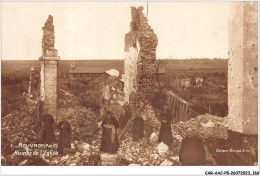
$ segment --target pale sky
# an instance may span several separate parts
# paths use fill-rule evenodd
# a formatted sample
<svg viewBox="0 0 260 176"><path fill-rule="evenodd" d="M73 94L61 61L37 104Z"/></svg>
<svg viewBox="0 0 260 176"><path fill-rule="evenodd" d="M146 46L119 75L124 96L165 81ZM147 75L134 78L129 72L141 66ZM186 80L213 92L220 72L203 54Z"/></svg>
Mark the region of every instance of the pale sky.
<svg viewBox="0 0 260 176"><path fill-rule="evenodd" d="M143 14L146 14L146 2L2 2L2 59L9 60L36 60L41 56L42 28L50 13L54 17L55 35L55 47L62 59L66 60L83 59L124 59L124 35L130 31L131 13L130 6L144 6ZM217 57L224 58L228 58L228 26L229 2L149 2L148 19L151 26L158 37L157 58L180 58L178 59L207 57L212 58Z"/></svg>

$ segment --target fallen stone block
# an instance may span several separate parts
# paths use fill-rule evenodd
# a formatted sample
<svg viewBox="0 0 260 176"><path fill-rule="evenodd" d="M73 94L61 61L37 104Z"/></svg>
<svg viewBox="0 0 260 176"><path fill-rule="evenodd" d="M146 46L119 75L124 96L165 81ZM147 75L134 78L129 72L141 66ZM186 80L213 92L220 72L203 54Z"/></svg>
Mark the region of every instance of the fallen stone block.
<svg viewBox="0 0 260 176"><path fill-rule="evenodd" d="M82 155L85 156L90 156L90 154L91 154L89 150L83 150L83 151Z"/></svg>
<svg viewBox="0 0 260 176"><path fill-rule="evenodd" d="M108 162L115 163L117 160L118 155L116 154L102 153L101 154L100 158L101 160L101 164L105 162L105 163Z"/></svg>
<svg viewBox="0 0 260 176"><path fill-rule="evenodd" d="M77 164L75 163L73 163L68 166L77 166Z"/></svg>
<svg viewBox="0 0 260 176"><path fill-rule="evenodd" d="M168 150L168 146L162 142L157 146L158 151L160 155L165 155L166 154Z"/></svg>
<svg viewBox="0 0 260 176"><path fill-rule="evenodd" d="M75 145L78 145L79 142L76 140L74 142Z"/></svg>
<svg viewBox="0 0 260 176"><path fill-rule="evenodd" d="M150 160L156 160L160 157L159 156L158 154L153 154L151 155L150 156Z"/></svg>
<svg viewBox="0 0 260 176"><path fill-rule="evenodd" d="M166 159L159 165L162 166L173 166L173 163L170 161Z"/></svg>
<svg viewBox="0 0 260 176"><path fill-rule="evenodd" d="M21 166L25 165L25 164L29 161L27 159L23 161L18 165Z"/></svg>
<svg viewBox="0 0 260 176"><path fill-rule="evenodd" d="M174 138L175 138L180 142L181 142L183 138L179 135L175 135Z"/></svg>
<svg viewBox="0 0 260 176"><path fill-rule="evenodd" d="M114 163L110 162L101 162L101 165L104 166L113 166Z"/></svg>
<svg viewBox="0 0 260 176"><path fill-rule="evenodd" d="M133 163L131 164L127 165L129 166L140 166L140 165Z"/></svg>
<svg viewBox="0 0 260 176"><path fill-rule="evenodd" d="M158 135L154 132L153 132L150 137L150 143L154 143L158 141Z"/></svg>
<svg viewBox="0 0 260 176"><path fill-rule="evenodd" d="M210 120L206 123L200 123L203 127L207 128L211 128L214 127L214 123Z"/></svg>
<svg viewBox="0 0 260 176"><path fill-rule="evenodd" d="M90 149L90 145L86 143L82 143L82 144L78 146L78 150L81 152L85 152L83 151L88 150Z"/></svg>
<svg viewBox="0 0 260 176"><path fill-rule="evenodd" d="M50 165L57 165L59 162L56 160L52 161L51 160Z"/></svg>
<svg viewBox="0 0 260 176"><path fill-rule="evenodd" d="M164 160L160 165L161 166L172 166L176 164L174 163L179 163L179 157L175 156L177 157L170 157Z"/></svg>
<svg viewBox="0 0 260 176"><path fill-rule="evenodd" d="M68 154L65 156L61 157L61 162L64 162L68 160L69 159L69 155Z"/></svg>

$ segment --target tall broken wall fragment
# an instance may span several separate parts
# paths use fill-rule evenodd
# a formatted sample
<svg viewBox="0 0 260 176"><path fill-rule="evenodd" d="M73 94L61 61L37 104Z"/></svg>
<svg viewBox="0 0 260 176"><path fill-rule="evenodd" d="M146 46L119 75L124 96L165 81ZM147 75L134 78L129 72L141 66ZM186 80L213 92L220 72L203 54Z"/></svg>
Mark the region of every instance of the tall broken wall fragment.
<svg viewBox="0 0 260 176"><path fill-rule="evenodd" d="M125 102L132 102L132 99L130 101L130 97L131 98L135 97L135 95L137 87L137 69L138 53L139 49L136 46L136 35L132 32L130 32L125 35L125 50L124 69L124 88L125 98Z"/></svg>
<svg viewBox="0 0 260 176"><path fill-rule="evenodd" d="M38 88L39 84L38 86L39 78L39 74L37 70L33 67L31 67L30 71L29 80L28 93L28 97L32 98L33 97L38 96L38 92L39 86Z"/></svg>
<svg viewBox="0 0 260 176"><path fill-rule="evenodd" d="M127 88L130 93L128 94L126 92L126 96L131 94L131 92L136 91L136 97L135 101L140 102L146 102L150 103L155 89L156 73L156 68L155 64L156 56L156 49L158 42L157 37L153 30L149 25L147 19L142 12L143 7L134 8L136 7L131 7L132 22L131 23L131 31L125 35L125 48L126 56L125 61L125 83ZM130 68L126 68L126 67L130 65Z"/></svg>
<svg viewBox="0 0 260 176"><path fill-rule="evenodd" d="M54 118L56 121L57 107L57 80L58 66L58 62L60 58L56 49L54 49L54 38L55 40L54 31L53 18L50 14L44 26L42 29L43 29L42 47L42 55L39 59L41 64L41 85L40 89L41 101L44 101L44 109L47 109L49 114L51 114Z"/></svg>
<svg viewBox="0 0 260 176"><path fill-rule="evenodd" d="M258 20L258 7L257 2L232 2L231 7L229 25L229 53L228 78L228 95L229 117L229 121L228 126L230 130L238 132L245 134L253 135L257 135L258 131L258 28L257 24Z"/></svg>
<svg viewBox="0 0 260 176"><path fill-rule="evenodd" d="M54 49L55 37L54 32L53 17L50 15L49 14L47 21L46 21L44 26L42 28L43 32L42 45L42 55L45 56L47 55L47 51L57 51ZM58 54L54 52L54 56L56 54Z"/></svg>

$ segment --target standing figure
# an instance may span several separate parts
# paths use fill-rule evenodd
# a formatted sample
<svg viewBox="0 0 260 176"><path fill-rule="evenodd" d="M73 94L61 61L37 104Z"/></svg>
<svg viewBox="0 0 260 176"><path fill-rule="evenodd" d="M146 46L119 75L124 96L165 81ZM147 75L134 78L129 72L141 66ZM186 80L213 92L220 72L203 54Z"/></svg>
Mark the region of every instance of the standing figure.
<svg viewBox="0 0 260 176"><path fill-rule="evenodd" d="M187 166L194 166L205 165L205 159L206 155L205 154L205 149L202 140L195 136L194 135L191 129L189 128L187 131L187 136L183 139L182 140L180 149L179 154L179 158L182 165Z"/></svg>
<svg viewBox="0 0 260 176"><path fill-rule="evenodd" d="M144 121L142 117L141 116L137 116L139 117L136 117L134 121L132 130L133 134L133 141L138 141L143 138L144 138Z"/></svg>
<svg viewBox="0 0 260 176"><path fill-rule="evenodd" d="M107 112L103 121L101 125L103 128L103 130L101 142L100 151L109 153L113 153L117 152L117 151L119 147L119 143L116 129L120 126L119 125L116 119L113 117L111 112Z"/></svg>
<svg viewBox="0 0 260 176"><path fill-rule="evenodd" d="M43 143L51 144L51 143L55 142L55 137L53 123L54 123L54 119L52 115L48 114L45 114L43 117L43 124L44 122L43 131Z"/></svg>
<svg viewBox="0 0 260 176"><path fill-rule="evenodd" d="M173 140L172 135L171 124L172 116L167 109L167 105L164 105L163 108L162 113L161 111L160 118L161 124L160 131L158 139L158 142L163 142L169 146L172 144Z"/></svg>
<svg viewBox="0 0 260 176"><path fill-rule="evenodd" d="M60 122L59 122L57 126L57 129L61 132L59 133L58 146L58 150L59 154L63 154L63 149L66 148L71 148L70 139L71 131L71 127L69 123L70 122L68 122L64 120Z"/></svg>

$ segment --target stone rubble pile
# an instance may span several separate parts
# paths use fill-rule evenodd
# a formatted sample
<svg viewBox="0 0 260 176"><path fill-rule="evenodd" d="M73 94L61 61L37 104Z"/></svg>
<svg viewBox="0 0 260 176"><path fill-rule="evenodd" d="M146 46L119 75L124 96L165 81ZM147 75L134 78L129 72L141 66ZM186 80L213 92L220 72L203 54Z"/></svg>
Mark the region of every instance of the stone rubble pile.
<svg viewBox="0 0 260 176"><path fill-rule="evenodd" d="M81 128L85 127L89 127L96 124L100 121L101 121L100 117L97 117L95 113L93 113L90 109L86 109L85 107L78 108L78 107L68 116L64 116L64 120L68 121L70 123L72 130L72 134L78 134L81 130Z"/></svg>
<svg viewBox="0 0 260 176"><path fill-rule="evenodd" d="M78 102L78 98L67 91L63 90L64 89L59 89L58 92L59 99L58 100L58 108L68 108L77 106L81 107L81 105L79 101Z"/></svg>
<svg viewBox="0 0 260 176"><path fill-rule="evenodd" d="M90 165L88 166L100 165L100 155L99 148L96 146L90 145L86 143L84 143L80 141L73 141L75 142L71 143L75 145L75 148L65 150L64 154L63 156L59 155L60 156L51 157L49 163L51 164L49 165L66 166L79 166Z"/></svg>
<svg viewBox="0 0 260 176"><path fill-rule="evenodd" d="M218 117L214 115L204 114L206 115L200 115L194 118L191 118L189 121L183 122L172 123L172 130L173 136L177 136L177 138L182 138L186 137L186 133L187 129L191 128L194 135L198 136L202 139L207 139L212 137L219 138L227 138L228 135L227 130L227 118Z"/></svg>
<svg viewBox="0 0 260 176"><path fill-rule="evenodd" d="M100 127L102 118L91 110L81 106L76 97L68 92L61 90L61 95L60 101L69 102L72 110L68 115L64 115L63 118L69 122L72 128L71 147L70 149L64 149L64 154L60 155L44 156L44 155L32 157L33 156L16 156L13 154L14 150L5 155L2 154L1 160L10 165L35 165L74 166L97 165L138 165L142 166L161 165L180 165L178 158L181 141L186 135L186 131L189 127L198 136L204 139L211 137L225 138L227 134L226 123L225 118L222 118L211 115L202 115L185 122L172 122L173 144L166 148L163 143L159 144L158 139L160 124L158 117L158 113L153 110L151 106L146 106L140 115L149 120L149 125L156 127L150 137L142 139L137 142L133 142L131 132L125 134L124 138L120 142L120 146L119 150L114 157L110 158L106 154L100 153L99 149L101 141L102 129ZM21 109L15 110L10 114L2 117L2 132L9 143L4 141L4 144L8 145L19 142L28 143L35 143L41 139L41 133L34 133L35 124L34 120L35 114L34 109L29 106L22 106ZM206 146L206 160L207 165L216 165L216 164L213 158L209 153ZM90 134L89 131L81 131L81 129L89 129L93 126L93 134L83 139L76 138L82 133ZM109 110L120 115L124 111L114 106L110 106L114 108ZM56 139L58 139L58 131L55 130L56 134ZM29 149L24 148L19 151L25 151Z"/></svg>
<svg viewBox="0 0 260 176"><path fill-rule="evenodd" d="M31 159L31 156L18 156L14 155L14 152L19 149L19 152L27 152L30 150L25 147L17 147L19 143L28 144L26 143L34 144L39 143L41 139L41 131L37 132L35 131L37 125L35 120L37 116L35 112L35 105L31 104L31 106L27 106L23 104L23 99L19 103L18 101L19 106L17 109L13 109L8 115L1 117L1 155L2 165L19 165L22 160L24 165L29 164L33 160L37 163L41 163L42 165L46 165L42 161L38 159ZM23 160L27 160L26 162Z"/></svg>
<svg viewBox="0 0 260 176"><path fill-rule="evenodd" d="M9 114L1 118L1 133L3 137L8 139L12 144L25 140L25 142L33 139L37 140L37 135L34 130L36 126L35 120L36 116L34 109L28 106L23 106L19 108L21 109L16 109L14 110Z"/></svg>
<svg viewBox="0 0 260 176"><path fill-rule="evenodd" d="M128 137L120 143L120 147L118 152L119 158L124 158L123 162L127 160L128 165L131 164L135 164L143 166L147 166L160 165L168 157L177 156L178 154L172 150L168 150L162 154L161 155L158 151L158 142L153 143L149 143L147 139L142 139L138 142L134 142L133 143L132 138ZM177 163L173 163L171 164L179 165L178 161ZM119 163L119 165L124 165L124 163Z"/></svg>
<svg viewBox="0 0 260 176"><path fill-rule="evenodd" d="M100 126L98 126L98 123L102 121L102 117L93 112L90 108L86 108L82 106L77 97L67 91L65 91L63 89L59 90L59 104L61 108L59 108L65 112L61 113L62 117L61 119L65 120L69 122L71 126L73 138L76 136L80 137L81 139L85 136L92 136Z"/></svg>

